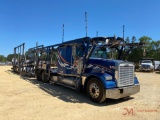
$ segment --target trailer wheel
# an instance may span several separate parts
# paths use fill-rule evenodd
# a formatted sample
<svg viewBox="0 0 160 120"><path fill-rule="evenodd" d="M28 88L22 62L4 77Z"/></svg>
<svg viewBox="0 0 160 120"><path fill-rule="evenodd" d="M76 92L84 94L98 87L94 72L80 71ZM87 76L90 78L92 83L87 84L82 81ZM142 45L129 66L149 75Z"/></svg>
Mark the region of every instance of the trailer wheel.
<svg viewBox="0 0 160 120"><path fill-rule="evenodd" d="M41 77L41 71L39 69L37 72L37 81L41 81L42 80Z"/></svg>
<svg viewBox="0 0 160 120"><path fill-rule="evenodd" d="M87 94L92 101L95 102L99 103L103 102L106 98L105 90L103 86L100 81L96 78L93 78L89 80L87 86Z"/></svg>
<svg viewBox="0 0 160 120"><path fill-rule="evenodd" d="M50 82L49 81L46 77L45 71L43 71L41 76L42 82L46 83Z"/></svg>
<svg viewBox="0 0 160 120"><path fill-rule="evenodd" d="M45 80L45 75L44 70L41 75L42 82L46 81Z"/></svg>

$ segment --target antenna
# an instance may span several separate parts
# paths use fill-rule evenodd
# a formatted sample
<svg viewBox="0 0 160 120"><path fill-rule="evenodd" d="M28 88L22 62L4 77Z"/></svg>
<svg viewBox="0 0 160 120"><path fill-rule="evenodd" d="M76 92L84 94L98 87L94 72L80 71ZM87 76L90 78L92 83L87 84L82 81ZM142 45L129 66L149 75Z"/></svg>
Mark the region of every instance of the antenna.
<svg viewBox="0 0 160 120"><path fill-rule="evenodd" d="M123 26L123 40L124 38L124 24Z"/></svg>
<svg viewBox="0 0 160 120"><path fill-rule="evenodd" d="M98 37L98 30L96 33L96 37Z"/></svg>
<svg viewBox="0 0 160 120"><path fill-rule="evenodd" d="M86 29L86 38L87 36L87 12L85 12L85 17Z"/></svg>
<svg viewBox="0 0 160 120"><path fill-rule="evenodd" d="M38 52L38 42L36 42L36 58L37 60ZM36 62L37 62L37 61L36 60Z"/></svg>
<svg viewBox="0 0 160 120"><path fill-rule="evenodd" d="M62 44L64 41L64 25L63 23L62 30Z"/></svg>
<svg viewBox="0 0 160 120"><path fill-rule="evenodd" d="M36 42L36 47L38 47L38 42Z"/></svg>

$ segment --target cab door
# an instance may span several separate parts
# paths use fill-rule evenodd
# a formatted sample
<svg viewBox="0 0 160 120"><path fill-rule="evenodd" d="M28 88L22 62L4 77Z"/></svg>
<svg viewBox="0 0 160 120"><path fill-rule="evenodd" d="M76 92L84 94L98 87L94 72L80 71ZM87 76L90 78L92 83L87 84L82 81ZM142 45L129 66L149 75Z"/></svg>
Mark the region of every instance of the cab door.
<svg viewBox="0 0 160 120"><path fill-rule="evenodd" d="M61 74L71 74L72 59L72 47L70 46L61 46L63 47L59 47L57 50L57 54L56 57L57 55L58 65L58 73Z"/></svg>

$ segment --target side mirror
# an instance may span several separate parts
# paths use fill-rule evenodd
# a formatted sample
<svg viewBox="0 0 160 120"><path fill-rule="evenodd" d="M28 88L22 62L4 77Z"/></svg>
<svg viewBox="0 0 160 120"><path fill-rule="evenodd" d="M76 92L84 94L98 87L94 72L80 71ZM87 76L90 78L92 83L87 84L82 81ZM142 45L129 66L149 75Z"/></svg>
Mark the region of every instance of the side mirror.
<svg viewBox="0 0 160 120"><path fill-rule="evenodd" d="M109 39L106 39L105 44L109 44Z"/></svg>

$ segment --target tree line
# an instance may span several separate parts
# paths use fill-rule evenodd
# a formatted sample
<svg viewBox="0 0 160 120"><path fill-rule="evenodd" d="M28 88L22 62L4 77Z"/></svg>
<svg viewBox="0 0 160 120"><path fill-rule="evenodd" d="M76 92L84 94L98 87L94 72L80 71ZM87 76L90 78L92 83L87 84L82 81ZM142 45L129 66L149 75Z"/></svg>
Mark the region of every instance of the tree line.
<svg viewBox="0 0 160 120"><path fill-rule="evenodd" d="M128 42L132 42L132 43L137 42L145 43L145 45L141 47L137 47L133 48L133 49L126 58L126 60L130 61L131 62L138 63L141 58L154 58L152 59L160 61L160 40L155 41L151 38L147 36L144 36L138 39L138 41L137 41L135 36L133 36L131 40L131 41L130 40L128 36L125 41Z"/></svg>
<svg viewBox="0 0 160 120"><path fill-rule="evenodd" d="M156 60L160 61L160 40L155 41L151 38L147 36L143 36L141 37L137 40L135 36L131 37L133 38L126 37L125 42L126 43L134 43L138 42L145 43L145 46L141 47L134 47L131 52L130 52L126 58L126 60L131 62L138 63L141 58L154 58L154 60ZM4 55L0 55L0 62L4 62L8 61L11 62L13 57L14 57L14 54L9 54L6 58Z"/></svg>

